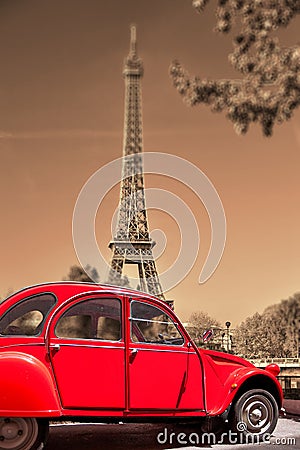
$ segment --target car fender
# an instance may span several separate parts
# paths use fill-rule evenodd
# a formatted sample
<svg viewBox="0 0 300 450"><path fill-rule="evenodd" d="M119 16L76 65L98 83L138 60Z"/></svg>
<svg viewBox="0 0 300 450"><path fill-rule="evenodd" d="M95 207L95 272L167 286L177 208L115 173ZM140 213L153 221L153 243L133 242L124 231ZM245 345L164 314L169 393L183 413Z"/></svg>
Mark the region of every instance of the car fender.
<svg viewBox="0 0 300 450"><path fill-rule="evenodd" d="M224 395L223 400L210 411L209 412L210 415L219 415L228 412L232 403L241 395L248 390L256 388L259 389L264 389L270 392L274 396L279 408L282 406L282 390L278 381L272 374L262 369L245 367L246 368L239 368L235 371L231 373L225 382L223 391Z"/></svg>
<svg viewBox="0 0 300 450"><path fill-rule="evenodd" d="M60 416L60 404L54 382L47 366L36 358L30 355L17 352L5 352L0 355L0 415L5 416L7 415L16 417L18 416L27 417L32 416L37 417Z"/></svg>

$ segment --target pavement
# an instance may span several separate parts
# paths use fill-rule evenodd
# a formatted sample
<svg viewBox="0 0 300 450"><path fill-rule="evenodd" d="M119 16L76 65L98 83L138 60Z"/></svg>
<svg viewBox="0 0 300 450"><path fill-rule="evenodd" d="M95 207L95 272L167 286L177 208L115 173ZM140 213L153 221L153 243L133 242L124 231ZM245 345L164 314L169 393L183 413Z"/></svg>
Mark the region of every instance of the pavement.
<svg viewBox="0 0 300 450"><path fill-rule="evenodd" d="M280 418L277 426L269 443L261 443L239 444L239 436L232 436L234 440L227 444L211 440L208 442L208 436L204 441L198 425L153 424L54 424L50 426L49 440L44 450L122 450L126 449L131 450L154 450L163 449L167 450L183 449L190 450L200 448L225 449L223 450L257 448L257 450L263 450L270 449L270 445L276 446L276 450L283 449L300 449L300 418Z"/></svg>
<svg viewBox="0 0 300 450"><path fill-rule="evenodd" d="M291 415L295 415L300 416L300 400L294 400L284 399L283 405L286 410L287 413Z"/></svg>

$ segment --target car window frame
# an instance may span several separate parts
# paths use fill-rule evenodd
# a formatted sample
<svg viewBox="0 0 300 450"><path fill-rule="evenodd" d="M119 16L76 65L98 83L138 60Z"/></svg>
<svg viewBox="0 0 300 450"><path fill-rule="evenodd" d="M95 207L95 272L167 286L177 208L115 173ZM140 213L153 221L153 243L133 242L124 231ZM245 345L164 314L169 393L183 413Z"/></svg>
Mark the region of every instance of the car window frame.
<svg viewBox="0 0 300 450"><path fill-rule="evenodd" d="M90 342L102 344L117 344L125 342L124 319L124 303L122 300L121 296L115 296L110 293L105 294L101 292L100 294L96 295L92 292L90 292L83 299L81 294L78 298L67 299L70 300L65 304L63 304L51 319L50 327L51 331L48 338L53 339L71 341ZM121 335L119 340L108 340L99 338L67 337L62 337L57 335L55 331L58 324L60 320L67 311L73 307L81 303L91 300L96 300L98 299L106 299L117 300L120 304L120 335Z"/></svg>
<svg viewBox="0 0 300 450"><path fill-rule="evenodd" d="M27 335L28 334L2 334L0 331L0 338L36 338L41 336L45 332L46 334L46 329L45 325L50 315L53 311L58 302L57 296L53 292L48 291L36 293L24 298L19 300L15 303L14 303L5 311L1 317L1 320L5 318L6 315L18 305L24 302L41 296L48 295L52 296L54 298L54 302L45 315L40 323L37 328L41 328L39 332L40 333Z"/></svg>
<svg viewBox="0 0 300 450"><path fill-rule="evenodd" d="M170 347L182 348L185 347L187 340L185 335L180 328L179 323L176 317L176 321L169 312L170 311L165 311L161 305L157 305L145 300L141 298L131 298L129 306L129 314L128 318L129 322L129 335L130 343L136 345L146 345L163 346L165 350ZM133 341L132 336L132 323L137 319L132 316L132 303L141 303L160 310L165 315L167 315L174 325L177 331L180 335L183 341L182 344L165 343L161 342ZM143 321L147 321L147 319L142 319Z"/></svg>

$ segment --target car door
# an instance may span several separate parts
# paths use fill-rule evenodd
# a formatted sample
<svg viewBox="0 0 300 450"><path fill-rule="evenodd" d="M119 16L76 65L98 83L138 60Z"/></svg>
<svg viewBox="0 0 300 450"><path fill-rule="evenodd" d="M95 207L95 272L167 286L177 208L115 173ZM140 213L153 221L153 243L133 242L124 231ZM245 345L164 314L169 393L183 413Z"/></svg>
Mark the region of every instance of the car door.
<svg viewBox="0 0 300 450"><path fill-rule="evenodd" d="M187 338L176 322L176 318L164 309L144 300L130 300L129 335L129 410L174 410L178 411L197 410L204 410L202 379L202 371L199 356L189 343Z"/></svg>
<svg viewBox="0 0 300 450"><path fill-rule="evenodd" d="M125 366L124 359L125 351L122 321L122 299L110 295L94 295L88 298L80 298L64 307L52 320L49 333L49 349L51 361L63 407L69 409L123 409L125 405Z"/></svg>

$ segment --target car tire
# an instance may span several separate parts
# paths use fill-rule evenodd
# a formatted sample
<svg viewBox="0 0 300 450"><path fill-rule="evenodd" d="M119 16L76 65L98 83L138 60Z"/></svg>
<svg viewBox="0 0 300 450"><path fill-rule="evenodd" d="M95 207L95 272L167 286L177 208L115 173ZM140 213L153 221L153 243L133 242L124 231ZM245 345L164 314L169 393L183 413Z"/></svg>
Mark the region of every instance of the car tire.
<svg viewBox="0 0 300 450"><path fill-rule="evenodd" d="M49 421L44 419L26 418L11 417L11 418L0 417L0 450L41 450L46 442L49 430Z"/></svg>
<svg viewBox="0 0 300 450"><path fill-rule="evenodd" d="M242 441L252 443L263 440L269 440L269 439L277 424L279 414L278 410L278 406L273 396L269 392L262 389L253 389L241 395L234 404L230 422L230 429L239 436L240 436ZM251 442L251 435L254 441L255 442Z"/></svg>

